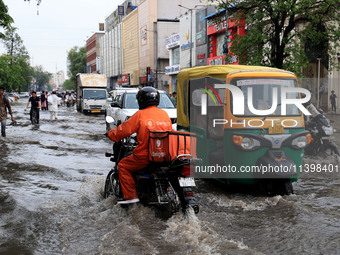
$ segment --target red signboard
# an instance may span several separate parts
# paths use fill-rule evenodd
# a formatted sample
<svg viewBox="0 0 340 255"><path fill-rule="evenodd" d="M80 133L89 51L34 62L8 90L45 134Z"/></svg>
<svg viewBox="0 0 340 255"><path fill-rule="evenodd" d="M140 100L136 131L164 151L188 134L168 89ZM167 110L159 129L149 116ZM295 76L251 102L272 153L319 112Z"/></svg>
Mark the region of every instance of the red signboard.
<svg viewBox="0 0 340 255"><path fill-rule="evenodd" d="M130 85L130 79L129 74L122 74L118 79L118 84L121 85Z"/></svg>

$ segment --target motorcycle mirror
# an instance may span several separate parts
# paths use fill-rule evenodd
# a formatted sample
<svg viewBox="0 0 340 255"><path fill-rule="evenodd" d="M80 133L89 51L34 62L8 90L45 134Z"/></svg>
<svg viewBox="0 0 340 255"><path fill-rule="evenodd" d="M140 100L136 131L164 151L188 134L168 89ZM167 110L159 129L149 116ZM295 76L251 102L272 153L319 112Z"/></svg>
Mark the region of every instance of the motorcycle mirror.
<svg viewBox="0 0 340 255"><path fill-rule="evenodd" d="M106 122L112 124L116 123L115 122L115 120L110 116L106 116Z"/></svg>

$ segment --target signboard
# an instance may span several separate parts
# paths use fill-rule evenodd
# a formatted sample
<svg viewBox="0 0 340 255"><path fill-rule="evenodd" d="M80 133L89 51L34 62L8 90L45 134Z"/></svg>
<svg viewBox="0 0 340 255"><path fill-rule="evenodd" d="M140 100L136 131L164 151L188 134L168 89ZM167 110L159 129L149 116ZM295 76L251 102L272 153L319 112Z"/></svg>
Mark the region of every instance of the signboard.
<svg viewBox="0 0 340 255"><path fill-rule="evenodd" d="M212 19L207 21L207 35L210 35L225 30L228 25L228 21L227 23L225 16L222 16L218 23L217 21Z"/></svg>
<svg viewBox="0 0 340 255"><path fill-rule="evenodd" d="M224 56L217 56L219 57L209 58L208 59L208 65L223 65L224 63Z"/></svg>
<svg viewBox="0 0 340 255"><path fill-rule="evenodd" d="M122 74L118 79L118 84L121 85L130 85L130 74Z"/></svg>
<svg viewBox="0 0 340 255"><path fill-rule="evenodd" d="M124 7L125 6L122 5L118 6L118 15L124 15Z"/></svg>
<svg viewBox="0 0 340 255"><path fill-rule="evenodd" d="M166 75L175 74L179 72L180 70L180 65L174 65L172 66L166 66L165 69L165 73Z"/></svg>
<svg viewBox="0 0 340 255"><path fill-rule="evenodd" d="M141 39L141 45L146 45L147 43L147 26L143 26L140 30L142 31L140 31Z"/></svg>
<svg viewBox="0 0 340 255"><path fill-rule="evenodd" d="M99 31L104 31L104 23L99 23Z"/></svg>
<svg viewBox="0 0 340 255"><path fill-rule="evenodd" d="M177 46L180 45L180 34L175 34L167 38L166 39L166 48L169 49Z"/></svg>
<svg viewBox="0 0 340 255"><path fill-rule="evenodd" d="M207 32L206 29L206 19L202 20L206 15L206 9L203 10L199 11L196 12L196 45L202 45L206 43Z"/></svg>
<svg viewBox="0 0 340 255"><path fill-rule="evenodd" d="M181 50L183 51L189 49L190 49L190 44L191 43L189 43L181 45ZM192 46L193 47L194 47L194 43L191 44Z"/></svg>

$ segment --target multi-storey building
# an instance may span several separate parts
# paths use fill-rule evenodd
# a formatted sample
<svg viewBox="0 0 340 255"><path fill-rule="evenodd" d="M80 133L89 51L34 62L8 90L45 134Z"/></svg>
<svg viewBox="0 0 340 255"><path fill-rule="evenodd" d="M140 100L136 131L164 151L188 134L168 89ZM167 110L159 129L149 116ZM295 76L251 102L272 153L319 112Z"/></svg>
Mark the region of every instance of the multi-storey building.
<svg viewBox="0 0 340 255"><path fill-rule="evenodd" d="M86 59L86 63L87 73L101 73L100 68L101 70L100 63L100 38L103 37L104 33L94 33L86 42L86 54L87 58Z"/></svg>
<svg viewBox="0 0 340 255"><path fill-rule="evenodd" d="M188 8L194 8L196 5L201 4L201 0L175 0L170 2L165 0L140 0L138 1L127 1L107 18L105 22L106 26L106 32L103 38L103 47L101 53L103 57L103 73L108 76L111 88L122 84L131 85L152 85L159 88L168 90L168 77L165 73L165 67L169 65L169 55L166 46L166 38L175 33L178 33L178 17L188 10L177 6L183 4Z"/></svg>

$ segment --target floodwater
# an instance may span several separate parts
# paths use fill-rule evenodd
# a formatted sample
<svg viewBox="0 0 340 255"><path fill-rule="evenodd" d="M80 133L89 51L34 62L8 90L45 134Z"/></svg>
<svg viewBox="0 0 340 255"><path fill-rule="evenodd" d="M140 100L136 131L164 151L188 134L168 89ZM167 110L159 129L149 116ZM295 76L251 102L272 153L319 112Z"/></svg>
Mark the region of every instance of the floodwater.
<svg viewBox="0 0 340 255"><path fill-rule="evenodd" d="M135 205L128 209L124 209L114 204L114 198L102 199L102 192L106 175L113 165L104 155L105 151L110 151L113 145L104 135L105 125L103 116L86 116L77 112L74 108L60 107L59 121L49 121L49 112L40 112L40 125L35 127L30 124L28 114L23 111L27 99L21 99L18 105L13 106L18 126L7 126L7 138L0 141L0 254L193 254L340 254L340 174L335 172L329 173L302 173L298 182L294 183L295 195L268 197L241 192L233 192L211 181L197 180L196 196L200 204L200 212L197 216L191 212L186 218L179 214L167 220L157 217L153 209ZM334 159L306 158L305 163L311 164L315 163L336 164ZM340 117L328 116L336 121L333 126L338 127L337 136L339 145Z"/></svg>

